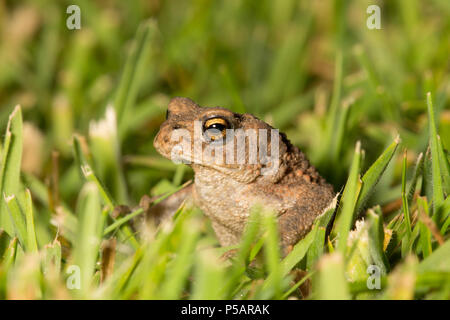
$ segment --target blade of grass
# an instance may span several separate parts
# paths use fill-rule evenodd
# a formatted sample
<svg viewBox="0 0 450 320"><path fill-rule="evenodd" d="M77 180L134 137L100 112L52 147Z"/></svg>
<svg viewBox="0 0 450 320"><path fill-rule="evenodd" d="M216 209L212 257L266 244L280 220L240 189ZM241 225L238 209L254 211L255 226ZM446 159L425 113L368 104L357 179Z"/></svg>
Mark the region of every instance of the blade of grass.
<svg viewBox="0 0 450 320"><path fill-rule="evenodd" d="M112 199L109 194L100 181L94 173L91 167L87 164L81 167L84 176L88 182L91 182L96 185L105 204L110 208L114 208L114 203Z"/></svg>
<svg viewBox="0 0 450 320"><path fill-rule="evenodd" d="M318 239L317 235L319 228L325 228L331 219L336 207L337 203L337 195L328 208L324 210L324 214L321 215L316 221L311 231L302 239L295 245L291 251L281 262L280 269L281 277L285 277L306 255L311 246L316 239ZM277 275L269 274L265 281L262 287L263 292L267 287L270 287L273 281L276 281Z"/></svg>
<svg viewBox="0 0 450 320"><path fill-rule="evenodd" d="M407 199L406 188L406 177L407 157L406 150L405 150L403 158L402 175L402 191L401 195L402 199L402 208L404 216L404 219L406 227L406 241L409 242L411 235L412 230L411 229L411 220L409 208Z"/></svg>
<svg viewBox="0 0 450 320"><path fill-rule="evenodd" d="M384 293L384 297L388 299L395 300L409 300L414 298L414 290L416 282L417 274L416 272L418 260L416 256L412 255L408 255L403 262L399 265L389 274L387 287Z"/></svg>
<svg viewBox="0 0 450 320"><path fill-rule="evenodd" d="M440 163L440 167L442 174L443 186L444 194L449 195L450 195L450 163L447 156L446 157L445 153L441 138L438 134L437 136L438 148L439 159Z"/></svg>
<svg viewBox="0 0 450 320"><path fill-rule="evenodd" d="M421 194L425 195L428 200L429 198L430 204L431 205L432 205L433 197L433 184L432 171L431 150L429 144L428 146L424 156L424 163L423 168L422 181ZM430 213L433 214L432 210Z"/></svg>
<svg viewBox="0 0 450 320"><path fill-rule="evenodd" d="M264 246L264 254L265 262L267 266L272 281L267 283L271 284L264 288L266 292L271 292L275 298L279 298L281 294L282 271L280 264L279 239L276 220L274 214L270 212L264 215L263 222L263 228L266 230L266 234Z"/></svg>
<svg viewBox="0 0 450 320"><path fill-rule="evenodd" d="M104 202L109 208L111 211L115 206L113 200L101 182L97 177L90 166L87 162L86 158L82 150L80 141L78 136L74 136L73 139L74 154L75 158L77 164L81 165L80 169L83 177L87 180L86 181L94 183L97 187ZM135 249L139 247L139 245L133 234L131 230L128 226L124 226L123 229L124 237L129 240L131 244Z"/></svg>
<svg viewBox="0 0 450 320"><path fill-rule="evenodd" d="M232 299L232 292L234 287L238 285L239 278L244 274L247 265L248 259L247 259L252 249L252 245L257 237L260 229L261 219L260 220L261 212L261 208L257 207L253 207L251 210L250 216L245 228L243 236L242 236L238 251L236 255L236 258L229 272L230 275L223 289L225 293L224 295Z"/></svg>
<svg viewBox="0 0 450 320"><path fill-rule="evenodd" d="M196 300L216 300L224 298L222 289L225 283L225 270L216 257L206 252L200 252L198 258L197 256L198 261L196 265L195 281L192 293L191 299Z"/></svg>
<svg viewBox="0 0 450 320"><path fill-rule="evenodd" d="M24 251L28 250L28 238L25 217L20 207L17 199L15 195L9 196L3 196L6 203L14 229L15 236L18 238L20 244Z"/></svg>
<svg viewBox="0 0 450 320"><path fill-rule="evenodd" d="M341 200L342 206L338 209L336 227L337 233L339 238L338 245L338 251L345 255L347 247L347 238L353 222L355 211L355 207L359 192L360 192L359 175L362 153L359 140L355 146L355 151L347 182L343 192L343 195Z"/></svg>
<svg viewBox="0 0 450 320"><path fill-rule="evenodd" d="M369 239L369 248L370 254L374 262L380 269L381 274L384 275L389 272L389 263L383 249L384 245L384 232L382 216L381 209L380 211L379 206L377 211L373 210L368 210L367 215L369 222L370 226L368 231Z"/></svg>
<svg viewBox="0 0 450 320"><path fill-rule="evenodd" d="M59 275L61 268L61 261L62 255L61 248L61 244L56 238L53 242L44 246L44 251L43 255L44 257L42 263L43 273L45 277L50 272L55 272Z"/></svg>
<svg viewBox="0 0 450 320"><path fill-rule="evenodd" d="M121 140L123 139L128 127L127 117L135 103L140 85L141 81L141 74L144 68L149 48L157 29L157 23L153 20L148 20L141 24L137 30L132 49L128 56L116 93L114 101L114 106L117 113L119 136Z"/></svg>
<svg viewBox="0 0 450 320"><path fill-rule="evenodd" d="M97 186L92 182L87 182L81 191L77 204L78 225L76 242L74 243L73 262L80 268L81 284L80 293L82 297L87 297L90 291L95 270L97 258L98 256L101 236L98 232L97 227L101 220L100 198L98 192Z"/></svg>
<svg viewBox="0 0 450 320"><path fill-rule="evenodd" d="M325 209L323 214L317 219L312 229L317 229L316 236L307 252L307 270L311 270L324 251L326 231L329 224L336 210L337 202L339 195L338 193L330 204L328 208Z"/></svg>
<svg viewBox="0 0 450 320"><path fill-rule="evenodd" d="M2 258L2 265L6 270L15 262L17 253L18 238L14 236L11 240L8 247L5 252L3 257Z"/></svg>
<svg viewBox="0 0 450 320"><path fill-rule="evenodd" d="M32 252L37 252L38 250L34 220L33 213L33 207L31 195L29 189L26 189L25 198L26 203L25 206L25 215L27 234L27 245L28 249Z"/></svg>
<svg viewBox="0 0 450 320"><path fill-rule="evenodd" d="M436 225L441 226L440 206L443 204L444 198L442 176L440 165L439 154L439 144L437 136L437 131L435 119L435 114L432 101L431 94L429 91L427 94L427 104L429 123L429 134L431 153L432 168L433 194L433 220L438 224Z"/></svg>
<svg viewBox="0 0 450 320"><path fill-rule="evenodd" d="M182 240L176 254L176 259L172 260L173 264L167 271L167 281L164 282L160 293L162 299L179 299L194 261L194 251L199 235L198 226L191 224L189 225L184 225L180 235Z"/></svg>
<svg viewBox="0 0 450 320"><path fill-rule="evenodd" d="M293 286L282 296L280 300L284 300L286 299L298 288L315 274L315 272L311 272L306 275Z"/></svg>
<svg viewBox="0 0 450 320"><path fill-rule="evenodd" d="M445 212L447 213L447 217L441 229L441 234L446 234L450 225L450 196L447 196L446 200L445 200L443 205L444 211Z"/></svg>
<svg viewBox="0 0 450 320"><path fill-rule="evenodd" d="M318 263L318 271L316 274L314 296L320 300L344 300L350 298L349 294L348 285L344 273L344 260L342 255L339 251L334 253L326 255L321 258Z"/></svg>
<svg viewBox="0 0 450 320"><path fill-rule="evenodd" d="M22 114L20 106L16 106L14 110L9 117L3 148L0 176L0 197L2 198L0 201L0 227L10 234L12 234L13 228L5 201L2 200L4 194L8 195L17 194L20 190L20 170L22 155L22 147L23 143L22 134Z"/></svg>
<svg viewBox="0 0 450 320"><path fill-rule="evenodd" d="M419 273L430 272L430 271L437 272L450 272L450 240L447 240L444 244L440 246L430 255L419 263L417 270Z"/></svg>
<svg viewBox="0 0 450 320"><path fill-rule="evenodd" d="M392 95L383 85L375 71L374 67L372 63L366 53L363 46L358 44L354 48L354 52L360 64L364 70L367 75L369 82L370 86L375 94L381 99L382 107L385 113L390 120L395 120L399 118L399 114L392 99Z"/></svg>
<svg viewBox="0 0 450 320"><path fill-rule="evenodd" d="M362 178L362 185L359 197L356 206L356 212L360 212L373 192L377 184L387 167L396 151L397 147L400 142L400 138L397 136L393 143L389 146L371 166L366 172Z"/></svg>
<svg viewBox="0 0 450 320"><path fill-rule="evenodd" d="M422 174L423 170L424 162L424 158L423 153L420 153L418 157L417 156L416 164L410 186L407 198L408 204L410 204L413 199L417 183L418 177Z"/></svg>
<svg viewBox="0 0 450 320"><path fill-rule="evenodd" d="M427 257L432 253L431 234L430 230L427 227L424 222L420 221L419 220L420 228L420 237L419 239L423 256L425 258ZM425 198L419 197L418 196L417 202L419 213L419 217L423 215L425 215L429 218L429 213L428 204Z"/></svg>
<svg viewBox="0 0 450 320"><path fill-rule="evenodd" d="M143 208L139 208L128 214L122 218L116 220L104 230L103 235L104 236L105 236L116 229L120 227L126 223L133 218L145 212ZM184 184L178 187L171 192L169 192L163 195L157 199L152 203L152 206L157 204L165 199L169 197L173 194L179 191L191 183L191 181L189 181ZM174 215L175 219L176 215Z"/></svg>
<svg viewBox="0 0 450 320"><path fill-rule="evenodd" d="M239 113L246 113L246 110L240 94L237 88L238 86L234 78L230 72L229 71L227 66L222 64L219 68L219 72L221 76L221 79L231 98L233 102L233 106L232 110Z"/></svg>
<svg viewBox="0 0 450 320"><path fill-rule="evenodd" d="M330 153L334 149L333 142L335 138L336 126L337 128L339 117L339 105L341 98L342 85L343 71L343 55L341 50L339 50L336 55L333 90L332 97L329 109L327 115L325 126L325 140L319 152L320 157L320 161L325 162Z"/></svg>
<svg viewBox="0 0 450 320"><path fill-rule="evenodd" d="M115 111L113 107L108 105L105 112L105 116L97 121L91 121L89 125L89 147L95 166L96 174L107 187L114 199L120 203L128 203L128 194L126 182L121 162L121 150L117 130L117 119Z"/></svg>

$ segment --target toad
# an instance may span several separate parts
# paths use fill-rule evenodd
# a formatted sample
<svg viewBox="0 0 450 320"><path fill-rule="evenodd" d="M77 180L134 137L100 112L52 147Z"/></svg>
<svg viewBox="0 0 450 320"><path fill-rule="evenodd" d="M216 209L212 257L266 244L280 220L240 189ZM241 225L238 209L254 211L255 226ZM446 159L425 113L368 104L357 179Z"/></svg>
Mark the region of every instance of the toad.
<svg viewBox="0 0 450 320"><path fill-rule="evenodd" d="M193 183L152 208L153 212L161 218L173 214L182 201L188 198L210 218L214 230L221 245L226 246L238 244L244 230L253 206L261 205L276 213L281 245L284 251L288 250L307 234L316 218L329 206L335 195L333 187L322 178L303 153L287 139L285 135L251 114L241 114L219 107L201 107L188 98L176 97L169 102L166 118L154 140L154 146L161 155L177 163L184 163L192 167L195 175Z"/></svg>

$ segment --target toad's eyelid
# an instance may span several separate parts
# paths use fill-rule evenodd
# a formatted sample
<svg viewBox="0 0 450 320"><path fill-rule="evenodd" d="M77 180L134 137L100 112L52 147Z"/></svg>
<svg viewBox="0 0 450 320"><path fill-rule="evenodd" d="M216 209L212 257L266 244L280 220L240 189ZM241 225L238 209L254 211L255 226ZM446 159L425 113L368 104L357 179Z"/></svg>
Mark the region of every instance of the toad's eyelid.
<svg viewBox="0 0 450 320"><path fill-rule="evenodd" d="M232 128L231 122L229 120L222 116L212 116L204 120L204 124L203 125L204 129L208 129L209 127L213 125L218 124L222 125L226 127L226 129L231 128Z"/></svg>
<svg viewBox="0 0 450 320"><path fill-rule="evenodd" d="M205 127L209 127L213 125L219 124L221 125L228 126L228 121L222 118L212 118L214 119L209 119L205 121Z"/></svg>

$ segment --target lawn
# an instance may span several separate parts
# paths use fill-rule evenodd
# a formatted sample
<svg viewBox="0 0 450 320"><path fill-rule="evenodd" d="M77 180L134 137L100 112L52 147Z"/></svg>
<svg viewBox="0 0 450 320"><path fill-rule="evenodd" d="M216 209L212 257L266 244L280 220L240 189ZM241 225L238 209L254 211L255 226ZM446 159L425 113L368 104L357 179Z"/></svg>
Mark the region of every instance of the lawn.
<svg viewBox="0 0 450 320"><path fill-rule="evenodd" d="M69 29L72 13L66 11L73 1L0 0L0 299L450 299L450 1L442 0L227 1L161 1L79 0L80 29ZM262 208L254 208L240 246L221 248L208 220L197 207L181 206L170 221L158 226L138 224L144 211L137 209L125 217L112 214L116 205L136 206L143 195L168 196L194 177L190 167L175 164L157 154L152 142L164 119L169 100L175 96L189 97L204 106L222 106L240 113L248 112L286 133L291 142L298 146L341 197L317 220L308 235L283 259L278 247L278 232L274 216ZM380 7L380 29L369 29L367 7L374 4ZM229 260L221 256L232 248L235 252Z"/></svg>

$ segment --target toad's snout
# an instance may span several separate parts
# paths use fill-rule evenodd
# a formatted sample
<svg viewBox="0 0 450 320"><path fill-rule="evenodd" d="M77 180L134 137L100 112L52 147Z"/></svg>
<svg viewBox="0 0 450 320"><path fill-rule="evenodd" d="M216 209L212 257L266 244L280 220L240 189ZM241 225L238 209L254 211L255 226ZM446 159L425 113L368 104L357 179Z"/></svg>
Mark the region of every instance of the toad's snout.
<svg viewBox="0 0 450 320"><path fill-rule="evenodd" d="M174 123L170 121L165 121L160 127L160 129L155 138L153 143L155 148L160 154L169 159L174 160L173 158L174 154L185 153L182 150L190 150L192 146L192 139L190 130L187 129L185 123ZM181 150L179 150L181 146Z"/></svg>
<svg viewBox="0 0 450 320"><path fill-rule="evenodd" d="M171 137L172 126L166 121L166 122L162 123L160 127L160 129L154 139L153 144L155 148L161 155L166 156L170 153L170 151L171 141L170 137Z"/></svg>

